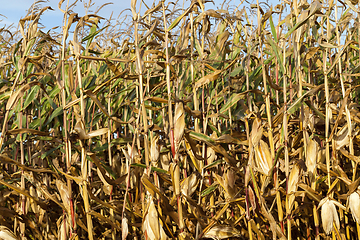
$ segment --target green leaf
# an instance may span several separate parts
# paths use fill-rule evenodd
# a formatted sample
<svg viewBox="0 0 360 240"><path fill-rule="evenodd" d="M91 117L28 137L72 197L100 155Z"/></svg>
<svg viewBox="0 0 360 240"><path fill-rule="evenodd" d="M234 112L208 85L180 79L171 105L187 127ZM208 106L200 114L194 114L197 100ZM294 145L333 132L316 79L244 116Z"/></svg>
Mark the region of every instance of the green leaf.
<svg viewBox="0 0 360 240"><path fill-rule="evenodd" d="M56 117L63 113L63 109L61 106L59 107L55 110L53 112L48 120L45 125L47 125Z"/></svg>
<svg viewBox="0 0 360 240"><path fill-rule="evenodd" d="M52 153L56 150L63 146L63 144L60 144L58 147L50 149L50 150L46 152L41 155L41 159L43 159L50 155Z"/></svg>
<svg viewBox="0 0 360 240"><path fill-rule="evenodd" d="M237 103L241 98L241 96L242 94L235 93L230 97L231 98L227 100L225 105L220 109L220 113L223 114L225 114L227 110Z"/></svg>
<svg viewBox="0 0 360 240"><path fill-rule="evenodd" d="M211 193L217 189L219 185L217 183L215 184L215 183L213 184L206 189L201 192L201 197L203 197Z"/></svg>
<svg viewBox="0 0 360 240"><path fill-rule="evenodd" d="M102 144L101 146L95 147L93 150L92 148L92 152L101 152L107 149L108 147L108 143L104 143L106 144Z"/></svg>
<svg viewBox="0 0 360 240"><path fill-rule="evenodd" d="M29 125L30 130L31 129L35 129L39 127L42 122L40 118L36 118L38 119L34 119Z"/></svg>
<svg viewBox="0 0 360 240"><path fill-rule="evenodd" d="M302 95L300 98L296 99L296 101L288 108L287 112L288 114L292 114L302 105L302 101L305 95Z"/></svg>
<svg viewBox="0 0 360 240"><path fill-rule="evenodd" d="M40 88L39 86L35 85L31 90L29 94L27 96L23 106L22 110L26 109L33 101L35 97L36 97L38 92Z"/></svg>
<svg viewBox="0 0 360 240"><path fill-rule="evenodd" d="M114 139L111 140L112 145L113 144L119 145L128 143L132 142L132 139L130 138L125 138L119 137L115 139Z"/></svg>
<svg viewBox="0 0 360 240"><path fill-rule="evenodd" d="M287 109L287 113L289 114L293 114L302 104L303 99L309 95L312 95L320 90L324 87L324 84L322 84L318 86L307 92L300 97Z"/></svg>
<svg viewBox="0 0 360 240"><path fill-rule="evenodd" d="M264 61L264 65L266 65L270 63L274 57L275 56L272 56L268 58Z"/></svg>
<svg viewBox="0 0 360 240"><path fill-rule="evenodd" d="M5 99L10 97L11 93L11 91L7 91L9 92L6 92L0 95L0 101L4 100Z"/></svg>
<svg viewBox="0 0 360 240"><path fill-rule="evenodd" d="M278 42L278 41L275 27L273 22L272 15L271 15L269 19L270 23L271 30L273 37L273 38L277 44Z"/></svg>
<svg viewBox="0 0 360 240"><path fill-rule="evenodd" d="M288 33L287 32L284 38L288 38L292 33L304 24L306 23L308 19L314 15L317 11L321 10L322 7L320 2L316 1L312 3L311 4L310 11L307 17L301 21L297 23L294 27L290 29Z"/></svg>
<svg viewBox="0 0 360 240"><path fill-rule="evenodd" d="M176 18L172 24L167 28L167 31L170 31L177 26L182 18L188 14L191 10L193 6L193 4L191 4L189 8L185 11L184 12L183 14Z"/></svg>
<svg viewBox="0 0 360 240"><path fill-rule="evenodd" d="M243 68L241 65L237 67L231 72L230 76L235 77L233 76L237 76L242 70L243 72Z"/></svg>
<svg viewBox="0 0 360 240"><path fill-rule="evenodd" d="M204 167L203 168L204 171L205 169L213 167L226 161L222 160L224 159L219 159L221 160L218 160L210 164L209 164Z"/></svg>
<svg viewBox="0 0 360 240"><path fill-rule="evenodd" d="M83 43L88 40L94 37L104 30L105 29L111 25L108 25L100 29L99 30L89 34L89 35L85 37L80 41Z"/></svg>
<svg viewBox="0 0 360 240"><path fill-rule="evenodd" d="M54 137L48 136L36 136L31 139L35 140L50 141L54 140Z"/></svg>
<svg viewBox="0 0 360 240"><path fill-rule="evenodd" d="M208 125L211 129L212 131L216 132L218 136L219 136L223 135L217 130L218 129L214 126L213 125L209 120Z"/></svg>
<svg viewBox="0 0 360 240"><path fill-rule="evenodd" d="M276 44L275 43L271 38L267 38L267 39L271 46L278 60L281 72L283 73L285 72L283 63L282 58L279 53L278 49L278 45Z"/></svg>
<svg viewBox="0 0 360 240"><path fill-rule="evenodd" d="M216 144L216 142L211 138L206 135L194 131L190 131L189 136L190 134L190 137L196 140L204 142L207 142L211 144Z"/></svg>
<svg viewBox="0 0 360 240"><path fill-rule="evenodd" d="M163 173L167 174L168 172L166 170L154 167L151 167L151 170L156 172ZM145 166L147 165L138 163L134 163L129 166L134 167L140 167L145 169L147 167Z"/></svg>
<svg viewBox="0 0 360 240"><path fill-rule="evenodd" d="M313 105L312 104L310 101L305 101L305 102L308 106L308 107L314 111L321 119L325 121L326 120L326 116Z"/></svg>

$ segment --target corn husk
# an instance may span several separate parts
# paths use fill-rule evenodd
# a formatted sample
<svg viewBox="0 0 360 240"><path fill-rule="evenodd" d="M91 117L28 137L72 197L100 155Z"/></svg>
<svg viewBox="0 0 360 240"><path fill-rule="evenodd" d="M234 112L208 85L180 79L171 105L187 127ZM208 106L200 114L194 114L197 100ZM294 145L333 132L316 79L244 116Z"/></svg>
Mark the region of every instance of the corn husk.
<svg viewBox="0 0 360 240"><path fill-rule="evenodd" d="M69 225L66 221L62 220L61 221L61 222L59 226L58 227L58 240L67 240L69 236L68 237L69 229Z"/></svg>
<svg viewBox="0 0 360 240"><path fill-rule="evenodd" d="M150 158L151 162L155 165L159 159L160 155L160 145L158 143L159 138L160 137L156 136L152 139L151 143L150 154Z"/></svg>
<svg viewBox="0 0 360 240"><path fill-rule="evenodd" d="M208 231L202 236L205 238L220 239L224 239L234 237L241 237L241 235L239 231L235 228L230 226L224 225L215 225Z"/></svg>
<svg viewBox="0 0 360 240"><path fill-rule="evenodd" d="M262 137L263 133L263 128L261 124L261 119L257 118L256 118L253 123L252 127L252 131L251 132L250 137L253 147L255 147L257 146L259 142Z"/></svg>
<svg viewBox="0 0 360 240"><path fill-rule="evenodd" d="M360 223L360 197L358 192L356 191L355 190L348 198L348 204L352 214L354 220L358 223Z"/></svg>
<svg viewBox="0 0 360 240"><path fill-rule="evenodd" d="M85 129L84 123L82 121L78 121L75 126L73 131L71 133L76 136L81 140L85 140L88 139L98 136L106 134L108 132L108 128L103 128L89 132L88 133Z"/></svg>
<svg viewBox="0 0 360 240"><path fill-rule="evenodd" d="M104 185L103 186L103 190L105 194L110 195L112 191L113 186L108 183L105 179L99 168L97 168L97 173L100 179Z"/></svg>
<svg viewBox="0 0 360 240"><path fill-rule="evenodd" d="M200 179L200 177L198 173L194 172L188 177L184 179L181 183L181 193L186 196L189 197L194 193L199 183Z"/></svg>
<svg viewBox="0 0 360 240"><path fill-rule="evenodd" d="M168 238L160 223L157 210L153 201L152 197L150 197L149 202L149 204L144 219L142 228L145 235L149 240L164 240L168 239Z"/></svg>
<svg viewBox="0 0 360 240"><path fill-rule="evenodd" d="M56 185L60 194L61 198L62 201L66 209L68 214L70 213L70 197L67 185L62 181L58 179L56 181Z"/></svg>
<svg viewBox="0 0 360 240"><path fill-rule="evenodd" d="M340 229L340 225L339 218L334 202L334 201L327 198L326 198L322 200L319 205L323 205L321 207L321 213L322 225L325 232L328 236L331 233L334 228L334 222L337 229Z"/></svg>
<svg viewBox="0 0 360 240"><path fill-rule="evenodd" d="M272 161L270 151L267 143L262 140L260 140L259 144L254 148L255 154L255 159L257 166L262 173L266 175L268 175L270 170L272 166Z"/></svg>
<svg viewBox="0 0 360 240"><path fill-rule="evenodd" d="M18 239L12 231L8 228L4 226L0 226L0 240L18 240Z"/></svg>
<svg viewBox="0 0 360 240"><path fill-rule="evenodd" d="M317 160L318 150L318 146L317 142L312 139L311 138L308 142L306 152L306 161L307 173L309 173L312 177L316 169Z"/></svg>
<svg viewBox="0 0 360 240"><path fill-rule="evenodd" d="M289 176L288 188L289 200L288 206L290 211L292 210L295 199L295 193L297 190L297 184L299 180L300 170L298 164L294 164Z"/></svg>
<svg viewBox="0 0 360 240"><path fill-rule="evenodd" d="M121 231L122 229L122 238L123 240L126 239L126 238L128 234L128 220L125 216L123 219L122 217Z"/></svg>
<svg viewBox="0 0 360 240"><path fill-rule="evenodd" d="M182 139L184 133L185 125L185 116L183 104L182 102L178 102L175 107L174 126L174 143L175 153L177 153L180 147L180 143Z"/></svg>

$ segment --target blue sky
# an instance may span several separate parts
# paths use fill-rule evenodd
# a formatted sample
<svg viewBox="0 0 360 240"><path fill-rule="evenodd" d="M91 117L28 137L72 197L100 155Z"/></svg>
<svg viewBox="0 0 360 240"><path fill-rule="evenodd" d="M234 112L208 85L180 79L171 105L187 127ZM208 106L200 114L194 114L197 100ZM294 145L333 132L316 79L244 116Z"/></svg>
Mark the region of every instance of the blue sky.
<svg viewBox="0 0 360 240"><path fill-rule="evenodd" d="M0 14L6 16L6 18L1 16L0 17L2 20L0 23L1 28L5 24L8 26L13 23L17 24L21 18L26 16L28 10L34 2L33 0L0 0L0 2L7 2L1 5ZM49 10L44 13L41 18L40 23L46 26L47 29L57 26L62 26L63 14L58 8L58 4L59 0L49 0L42 3L42 6L50 6L54 11ZM122 11L127 8L130 8L130 0L118 0L113 2L112 0L113 4L105 6L100 10L99 15L105 18L110 18L112 11L116 18L120 13ZM77 2L74 12L78 13L82 16L85 14L84 3L88 4L89 0L82 0ZM96 0L90 10L95 11L102 5L111 1L103 0ZM62 5L62 9L65 9L68 0L65 0ZM70 0L70 4L74 2L74 0ZM128 11L127 13L129 14L132 12Z"/></svg>
<svg viewBox="0 0 360 240"><path fill-rule="evenodd" d="M8 26L13 23L16 28L21 17L26 17L27 11L34 2L34 0L0 0L1 5L0 10L0 20L0 27ZM109 18L113 12L113 18L117 18L122 11L126 9L130 9L131 0L93 0L94 6L89 9L95 11L102 5L111 1L113 4L105 6L100 10L99 15L105 18ZM63 16L62 12L58 8L58 4L59 0L49 0L47 1L43 1L42 6L50 6L54 11L47 10L42 16L40 22L48 29L62 25ZM81 16L85 15L84 3L89 3L89 0L83 0L78 2L74 10L76 12ZM212 3L206 3L206 9L216 9L221 8L222 0L214 0L215 5ZM184 2L185 7L189 5L190 0L178 0L181 6ZM228 0L232 5L236 5L240 4L241 0ZM154 0L143 0L150 8L153 4ZM131 11L128 10L120 16L131 15ZM146 11L146 7L142 4L141 12ZM67 0L65 0L62 6L63 10L66 6ZM137 9L138 10L141 0L138 0ZM70 4L74 2L74 0L70 0ZM155 0L156 4L160 0Z"/></svg>

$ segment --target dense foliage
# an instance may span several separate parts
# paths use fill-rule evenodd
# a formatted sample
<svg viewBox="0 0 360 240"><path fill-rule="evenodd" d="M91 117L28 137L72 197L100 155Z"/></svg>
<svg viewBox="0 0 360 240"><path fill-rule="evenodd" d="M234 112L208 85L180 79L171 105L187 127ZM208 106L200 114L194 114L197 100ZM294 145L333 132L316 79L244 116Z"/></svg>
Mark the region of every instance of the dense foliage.
<svg viewBox="0 0 360 240"><path fill-rule="evenodd" d="M5 239L169 239L229 238L244 239L351 239L360 238L360 198L358 164L360 160L359 116L359 36L360 10L356 1L301 2L285 0L274 7L264 3L214 6L210 1L194 0L184 9L172 2L156 2L142 14L138 14L140 1L131 0L131 20L128 26L101 18L96 12L82 16L73 12L73 6L61 0L58 7L64 14L63 27L44 32L39 26L43 12L52 10L40 1L30 8L28 15L19 21L19 30L2 27L0 42L0 118L1 128L0 151L0 235Z"/></svg>

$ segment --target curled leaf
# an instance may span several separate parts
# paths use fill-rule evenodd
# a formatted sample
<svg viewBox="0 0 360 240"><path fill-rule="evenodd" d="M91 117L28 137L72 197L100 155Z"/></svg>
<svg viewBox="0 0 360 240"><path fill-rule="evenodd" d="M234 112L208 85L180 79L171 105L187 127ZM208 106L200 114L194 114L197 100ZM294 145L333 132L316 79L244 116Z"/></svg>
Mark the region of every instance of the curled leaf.
<svg viewBox="0 0 360 240"><path fill-rule="evenodd" d="M222 70L217 70L212 73L203 77L196 82L194 88L197 89L203 86L204 85L216 80L219 76L221 74Z"/></svg>

